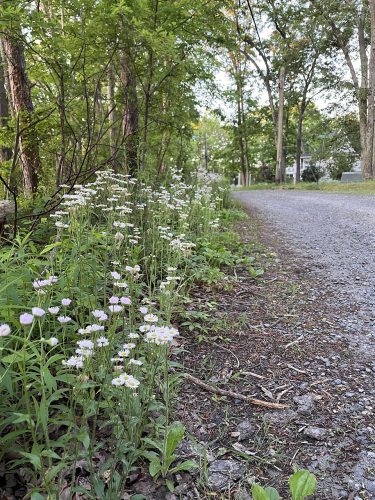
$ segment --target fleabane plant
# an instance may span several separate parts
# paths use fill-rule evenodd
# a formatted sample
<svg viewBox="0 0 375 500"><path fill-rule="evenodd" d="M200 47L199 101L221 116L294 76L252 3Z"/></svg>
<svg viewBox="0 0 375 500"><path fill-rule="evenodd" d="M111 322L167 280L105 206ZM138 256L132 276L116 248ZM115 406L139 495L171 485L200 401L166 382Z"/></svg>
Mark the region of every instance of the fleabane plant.
<svg viewBox="0 0 375 500"><path fill-rule="evenodd" d="M40 251L27 239L19 240L4 258L5 290L1 312L3 319L0 329L0 365L2 453L10 467L27 467L30 471L29 491L56 495L65 470L82 457L88 462L93 491L105 491L110 497L116 497L134 463L141 456L143 436L151 436L158 426L166 429L169 425L170 375L168 360L171 351L179 345L179 333L173 321L174 306L184 291L197 238L210 235L218 226L218 212L222 205L225 191L216 175L200 171L187 183L183 182L182 173L177 168L171 172L169 182L157 189L129 176L108 170L98 172L94 182L67 188L58 210L50 216L55 229L54 242ZM10 271L21 263L28 270L19 284ZM106 458L98 467L96 458L99 452ZM156 422L152 417L156 409L162 417ZM103 480L103 470L111 474ZM7 449L13 449L9 457Z"/></svg>

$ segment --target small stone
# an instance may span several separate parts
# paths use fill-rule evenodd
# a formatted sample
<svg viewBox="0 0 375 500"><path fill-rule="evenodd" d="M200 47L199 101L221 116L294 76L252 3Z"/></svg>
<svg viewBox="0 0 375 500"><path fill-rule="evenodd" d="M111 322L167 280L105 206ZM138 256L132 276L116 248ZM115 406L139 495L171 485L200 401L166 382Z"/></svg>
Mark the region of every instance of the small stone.
<svg viewBox="0 0 375 500"><path fill-rule="evenodd" d="M208 484L210 488L214 491L223 491L227 489L229 484L233 482L238 481L243 475L245 471L245 468L243 464L237 461L231 460L216 460L208 467Z"/></svg>
<svg viewBox="0 0 375 500"><path fill-rule="evenodd" d="M309 426L305 428L304 433L307 436L313 439L318 440L323 440L326 438L327 434L327 430L323 428Z"/></svg>
<svg viewBox="0 0 375 500"><path fill-rule="evenodd" d="M242 441L246 439L252 435L255 431L254 427L250 421L248 420L244 420L238 424L236 431L236 433L239 433L238 437L238 441Z"/></svg>
<svg viewBox="0 0 375 500"><path fill-rule="evenodd" d="M297 396L293 398L293 401L298 405L297 412L301 414L307 415L310 414L314 406L316 400L316 396L315 395L311 393L307 393L307 394L301 396Z"/></svg>

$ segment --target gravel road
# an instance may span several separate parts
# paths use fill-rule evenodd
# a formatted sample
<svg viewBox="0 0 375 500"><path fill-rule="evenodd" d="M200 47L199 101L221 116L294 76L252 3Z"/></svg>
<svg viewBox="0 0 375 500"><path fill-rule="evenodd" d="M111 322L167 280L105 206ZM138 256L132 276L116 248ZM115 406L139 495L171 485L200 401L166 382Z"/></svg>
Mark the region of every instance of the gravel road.
<svg viewBox="0 0 375 500"><path fill-rule="evenodd" d="M333 398L334 410L318 423L325 428L346 429L320 452L331 460L332 468L328 470L322 462L315 468L313 459L309 466L317 475L320 487L317 498L367 500L375 500L375 429L374 424L375 404L375 196L362 196L332 193L266 190L237 192L232 196L240 202L260 221L259 233L264 242L279 258L286 273L292 262L297 268L301 280L310 284L309 300L316 305L316 327L319 313L324 314L333 330L315 328L330 343L331 353L324 359L316 355L307 361L308 367L315 366L315 377L319 374L314 359L324 361L326 380L333 385L328 392ZM346 452L344 460L339 458L331 451L347 445L353 454ZM347 343L346 356L339 348L339 342ZM335 390L334 384L344 384L342 390ZM306 329L302 328L298 334L308 336Z"/></svg>
<svg viewBox="0 0 375 500"><path fill-rule="evenodd" d="M318 274L326 276L328 284L334 285L337 297L346 297L345 303L349 306L355 303L359 306L356 322L358 329L363 320L366 324L366 349L374 350L375 330L374 324L375 316L375 196L364 196L330 193L290 191L250 191L236 192L233 197L251 210L255 210L261 218L266 229L273 232L290 250L290 255L283 258L293 258L294 254L302 257L308 266ZM347 313L343 307L343 316Z"/></svg>

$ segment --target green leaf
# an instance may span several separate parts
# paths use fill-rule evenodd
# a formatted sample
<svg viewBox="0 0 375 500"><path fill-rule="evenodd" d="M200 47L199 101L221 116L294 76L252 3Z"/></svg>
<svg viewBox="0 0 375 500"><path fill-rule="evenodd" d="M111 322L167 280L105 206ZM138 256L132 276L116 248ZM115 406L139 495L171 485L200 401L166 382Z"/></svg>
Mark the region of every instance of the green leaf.
<svg viewBox="0 0 375 500"><path fill-rule="evenodd" d="M170 492L173 492L175 488L173 481L172 481L168 479L166 479L165 482L167 487Z"/></svg>
<svg viewBox="0 0 375 500"><path fill-rule="evenodd" d="M131 496L131 500L147 500L147 496L146 498L143 494L136 494Z"/></svg>
<svg viewBox="0 0 375 500"><path fill-rule="evenodd" d="M32 424L33 423L31 418L29 414L15 413L12 414L16 417L13 419L12 420L12 424L16 424L20 423L27 422L30 424Z"/></svg>
<svg viewBox="0 0 375 500"><path fill-rule="evenodd" d="M168 428L167 433L166 446L166 450L167 456L172 455L174 451L183 438L185 433L185 429L184 425L180 422L176 421L171 424Z"/></svg>
<svg viewBox="0 0 375 500"><path fill-rule="evenodd" d="M143 441L147 444L154 448L158 449L162 454L163 452L163 446L162 442L159 443L154 440L153 440L149 438L143 438Z"/></svg>
<svg viewBox="0 0 375 500"><path fill-rule="evenodd" d="M35 492L31 494L30 500L46 500L46 497L42 496L40 493L36 492Z"/></svg>
<svg viewBox="0 0 375 500"><path fill-rule="evenodd" d="M29 460L30 463L34 466L35 470L39 470L43 467L42 466L40 458L40 455L38 455L34 453L22 452L21 450L20 454Z"/></svg>
<svg viewBox="0 0 375 500"><path fill-rule="evenodd" d="M45 476L45 480L49 482L53 480L58 476L59 472L65 468L66 468L67 465L63 460L56 465L52 467L52 468L48 470Z"/></svg>
<svg viewBox="0 0 375 500"><path fill-rule="evenodd" d="M48 389L51 393L57 390L57 385L56 380L55 380L47 366L44 366L42 369L42 375L46 385Z"/></svg>
<svg viewBox="0 0 375 500"><path fill-rule="evenodd" d="M23 351L19 351L6 356L2 358L2 362L6 363L11 364L24 361L28 361L30 357L31 356L27 353Z"/></svg>
<svg viewBox="0 0 375 500"><path fill-rule="evenodd" d="M76 436L78 440L82 443L86 450L87 449L88 449L90 445L90 438L88 432L86 428L82 428Z"/></svg>
<svg viewBox="0 0 375 500"><path fill-rule="evenodd" d="M279 494L275 488L271 487L266 487L265 490L266 494L267 493L269 500L280 500L280 498Z"/></svg>
<svg viewBox="0 0 375 500"><path fill-rule="evenodd" d="M0 385L2 385L7 391L11 397L12 397L14 393L13 389L11 373L10 374L9 369L10 368L6 369L4 367L0 366Z"/></svg>
<svg viewBox="0 0 375 500"><path fill-rule="evenodd" d="M161 471L161 464L159 460L155 460L155 461L150 462L149 469L150 474L153 478L154 477Z"/></svg>
<svg viewBox="0 0 375 500"><path fill-rule="evenodd" d="M46 450L48 449L44 450L43 450L41 454L43 456L53 458L59 460L62 458L56 453L52 450Z"/></svg>
<svg viewBox="0 0 375 500"><path fill-rule="evenodd" d="M189 471L193 469L198 467L197 463L192 460L189 460L185 461L173 468L171 470L172 473L176 473L180 471Z"/></svg>
<svg viewBox="0 0 375 500"><path fill-rule="evenodd" d="M61 242L57 242L48 245L40 252L39 256L41 256L47 253L53 249L59 246L61 246Z"/></svg>
<svg viewBox="0 0 375 500"><path fill-rule="evenodd" d="M269 500L269 497L265 490L259 485L257 484L253 484L252 487L251 491L253 498L253 500Z"/></svg>
<svg viewBox="0 0 375 500"><path fill-rule="evenodd" d="M289 484L292 495L293 500L303 500L305 497L313 494L315 490L316 486L316 477L311 473L307 470L301 470L296 472L291 476L289 480Z"/></svg>
<svg viewBox="0 0 375 500"><path fill-rule="evenodd" d="M141 455L145 458L147 458L150 462L155 460L158 459L158 456L156 452L146 450L141 453Z"/></svg>

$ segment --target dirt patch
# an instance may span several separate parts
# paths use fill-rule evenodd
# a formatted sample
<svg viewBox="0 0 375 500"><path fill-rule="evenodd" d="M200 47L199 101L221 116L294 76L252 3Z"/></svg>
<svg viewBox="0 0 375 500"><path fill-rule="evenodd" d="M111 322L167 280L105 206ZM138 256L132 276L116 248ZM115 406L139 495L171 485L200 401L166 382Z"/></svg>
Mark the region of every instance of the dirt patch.
<svg viewBox="0 0 375 500"><path fill-rule="evenodd" d="M258 214L253 213L251 218L236 227L245 245L250 243L258 265L265 267L265 274L256 280L252 279L244 268L237 272L238 280L228 289L194 289L190 309L205 312L221 320L222 330L203 336L197 331L184 331L183 352L178 356L186 371L209 384L267 401L285 403L287 408L280 410L268 410L231 398L210 394L188 381L182 385L177 410L180 419L184 421L191 436L207 450L209 459L201 466L199 491L208 498L247 498L253 481L278 488L281 494L286 494L288 479L294 468L307 468L317 476L319 486L315 499L375 499L374 407L374 389L372 384L375 368L372 360L352 346L357 306L342 295L334 282L327 281L317 272L313 263L305 261L273 234L271 225L264 225ZM240 480L229 477L224 488L212 483L211 463L215 469L217 461L234 461L241 468Z"/></svg>

